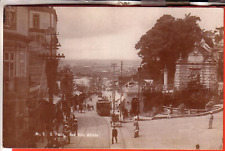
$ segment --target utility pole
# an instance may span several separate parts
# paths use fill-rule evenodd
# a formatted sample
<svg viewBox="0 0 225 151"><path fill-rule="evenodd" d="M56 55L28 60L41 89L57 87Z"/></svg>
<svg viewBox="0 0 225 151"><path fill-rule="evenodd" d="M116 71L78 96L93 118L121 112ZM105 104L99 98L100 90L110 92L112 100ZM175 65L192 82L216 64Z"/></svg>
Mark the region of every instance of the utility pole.
<svg viewBox="0 0 225 151"><path fill-rule="evenodd" d="M121 83L122 81L122 77L123 65L123 61L121 61Z"/></svg>
<svg viewBox="0 0 225 151"><path fill-rule="evenodd" d="M139 121L139 112L140 108L139 110L140 106L139 103L140 105L140 77L141 67L139 67L138 70L138 99L137 112L137 116Z"/></svg>
<svg viewBox="0 0 225 151"><path fill-rule="evenodd" d="M50 26L47 30L46 35L50 35L50 46L48 43L46 49L50 51L50 54L44 54L43 56L46 60L46 69L45 67L46 73L47 81L49 92L49 113L47 116L49 117L48 121L50 125L52 124L54 109L53 99L54 87L56 80L57 68L59 59L61 58L65 58L64 54L57 54L56 51L60 45L58 42L56 36L59 35L55 33L54 28L53 26L52 28L52 20L50 17ZM52 51L55 50L55 52Z"/></svg>
<svg viewBox="0 0 225 151"><path fill-rule="evenodd" d="M112 94L113 104L113 116L115 112L115 72L116 64L114 63L112 64L113 72L113 90Z"/></svg>
<svg viewBox="0 0 225 151"><path fill-rule="evenodd" d="M121 107L122 103L122 99L123 93L122 86L123 80L122 82L122 77L123 65L123 61L121 61L121 81L120 79L121 83L121 90L120 94L121 92L120 101L120 117L121 119L121 115L122 109Z"/></svg>

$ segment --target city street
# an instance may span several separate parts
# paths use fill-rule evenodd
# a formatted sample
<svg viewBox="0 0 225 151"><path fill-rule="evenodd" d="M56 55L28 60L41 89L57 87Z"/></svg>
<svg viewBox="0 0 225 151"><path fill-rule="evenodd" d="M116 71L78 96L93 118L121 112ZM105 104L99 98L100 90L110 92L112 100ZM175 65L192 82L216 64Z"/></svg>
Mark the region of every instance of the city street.
<svg viewBox="0 0 225 151"><path fill-rule="evenodd" d="M87 111L84 113L77 113L76 111L76 116L78 116L78 136L71 136L71 143L63 147L66 148L110 148L110 136L109 125L106 120L102 117L98 116L96 112L94 111Z"/></svg>
<svg viewBox="0 0 225 151"><path fill-rule="evenodd" d="M191 149L195 149L195 145L198 144L200 145L200 149L220 149L222 143L223 133L223 112L218 113L214 115L213 128L208 130L209 115L205 116L165 119L146 121L139 121L140 131L140 137L136 138L133 137L133 123L123 123L123 126L121 128L117 128L118 132L118 144L111 144L111 136L110 117L102 117L96 114L96 110L93 111L87 111L84 113L75 113L78 118L79 123L78 132L78 136L71 136L71 144L65 146L65 148L107 148L130 149ZM93 97L92 105L94 104L97 98Z"/></svg>
<svg viewBox="0 0 225 151"><path fill-rule="evenodd" d="M200 149L220 149L222 143L223 133L223 111L214 115L213 128L208 130L209 116L192 117L186 118L163 119L159 120L145 121L139 122L140 128L140 137L136 138L133 138L133 123L129 123L123 124L123 127L119 130L123 133L118 137L122 137L123 141L126 144L118 146L120 148L124 146L130 149L134 148L139 149L139 148L148 149L195 149L195 145L198 144L200 145Z"/></svg>
<svg viewBox="0 0 225 151"><path fill-rule="evenodd" d="M180 9L176 8L145 8L137 7L129 8L111 7L53 6L49 3L43 6L32 6L18 3L18 6L5 5L3 10L3 33L2 37L4 45L2 56L2 107L2 146L6 148L55 148L88 149L157 149L171 150L178 149L193 150L197 149L206 150L217 150L222 149L223 133L223 126L224 72L223 68L224 62L224 10L220 8L207 9L195 8Z"/></svg>

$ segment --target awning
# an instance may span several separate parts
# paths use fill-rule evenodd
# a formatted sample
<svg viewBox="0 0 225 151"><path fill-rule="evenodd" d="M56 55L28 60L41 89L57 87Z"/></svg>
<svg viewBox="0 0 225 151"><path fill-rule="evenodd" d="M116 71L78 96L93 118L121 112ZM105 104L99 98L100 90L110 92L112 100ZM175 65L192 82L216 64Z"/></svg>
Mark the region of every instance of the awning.
<svg viewBox="0 0 225 151"><path fill-rule="evenodd" d="M53 104L58 104L60 102L61 98L57 96L53 95ZM45 97L44 100L48 102L49 102L49 97Z"/></svg>

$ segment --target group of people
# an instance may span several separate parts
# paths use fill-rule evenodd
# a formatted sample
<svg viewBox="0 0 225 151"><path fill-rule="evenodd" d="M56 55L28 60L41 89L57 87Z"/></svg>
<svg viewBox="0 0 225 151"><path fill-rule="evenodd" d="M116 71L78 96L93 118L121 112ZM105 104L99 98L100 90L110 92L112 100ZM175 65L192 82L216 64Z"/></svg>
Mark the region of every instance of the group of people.
<svg viewBox="0 0 225 151"><path fill-rule="evenodd" d="M59 145L66 144L70 143L70 135L73 134L77 136L78 134L78 121L73 112L68 113L60 112L61 111L57 112L53 122L46 126L47 146L46 144L46 147L49 148L56 146L54 147L59 147Z"/></svg>

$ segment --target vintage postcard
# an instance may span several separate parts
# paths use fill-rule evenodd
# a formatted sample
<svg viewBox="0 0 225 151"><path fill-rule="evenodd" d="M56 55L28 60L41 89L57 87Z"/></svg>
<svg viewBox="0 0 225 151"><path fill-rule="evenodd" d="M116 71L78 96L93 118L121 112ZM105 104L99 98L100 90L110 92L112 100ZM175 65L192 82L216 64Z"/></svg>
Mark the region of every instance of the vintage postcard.
<svg viewBox="0 0 225 151"><path fill-rule="evenodd" d="M5 6L3 17L3 148L69 148L76 149L80 148L91 149L165 149L188 150L218 150L223 148L223 80L224 10L220 8L195 8L125 7L109 7L53 6L45 5L41 6Z"/></svg>

